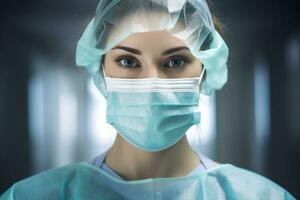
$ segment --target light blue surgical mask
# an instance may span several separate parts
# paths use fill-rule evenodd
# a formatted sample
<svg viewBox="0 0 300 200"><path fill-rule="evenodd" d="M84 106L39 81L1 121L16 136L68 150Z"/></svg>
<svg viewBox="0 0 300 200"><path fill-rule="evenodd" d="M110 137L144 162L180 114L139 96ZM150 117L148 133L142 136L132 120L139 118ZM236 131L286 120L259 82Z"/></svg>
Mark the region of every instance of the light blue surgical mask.
<svg viewBox="0 0 300 200"><path fill-rule="evenodd" d="M192 126L200 123L199 98L199 87L203 74L204 70L202 70L201 76L192 78L152 78L132 79L105 77L107 93L107 107L106 116L107 123L111 124L129 143L140 149L147 151L160 151L168 148L178 142L185 134L188 129Z"/></svg>

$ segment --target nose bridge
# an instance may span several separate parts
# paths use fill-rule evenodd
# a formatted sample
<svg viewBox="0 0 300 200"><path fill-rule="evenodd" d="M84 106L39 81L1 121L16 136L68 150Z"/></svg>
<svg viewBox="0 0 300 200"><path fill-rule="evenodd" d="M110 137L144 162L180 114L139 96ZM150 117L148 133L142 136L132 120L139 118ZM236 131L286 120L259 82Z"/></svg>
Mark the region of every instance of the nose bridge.
<svg viewBox="0 0 300 200"><path fill-rule="evenodd" d="M151 60L147 62L146 65L143 70L143 77L146 78L165 78L166 76L160 66L153 61Z"/></svg>
<svg viewBox="0 0 300 200"><path fill-rule="evenodd" d="M147 64L147 65L144 69L145 72L144 73L145 78L157 78L159 77L159 73L158 68L155 64L151 63L152 64Z"/></svg>

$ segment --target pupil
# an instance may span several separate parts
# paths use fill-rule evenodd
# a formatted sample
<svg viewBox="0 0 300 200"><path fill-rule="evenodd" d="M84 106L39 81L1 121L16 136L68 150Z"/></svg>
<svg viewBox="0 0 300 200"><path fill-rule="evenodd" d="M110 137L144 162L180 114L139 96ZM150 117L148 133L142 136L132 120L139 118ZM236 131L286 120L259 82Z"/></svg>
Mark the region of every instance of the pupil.
<svg viewBox="0 0 300 200"><path fill-rule="evenodd" d="M133 64L132 63L132 61L131 60L127 60L126 64L129 65Z"/></svg>
<svg viewBox="0 0 300 200"><path fill-rule="evenodd" d="M175 60L174 62L176 67L179 63L178 62L178 61L179 60Z"/></svg>
<svg viewBox="0 0 300 200"><path fill-rule="evenodd" d="M176 59L175 61L174 59L172 64L174 67L178 67L180 64L181 63L179 59Z"/></svg>

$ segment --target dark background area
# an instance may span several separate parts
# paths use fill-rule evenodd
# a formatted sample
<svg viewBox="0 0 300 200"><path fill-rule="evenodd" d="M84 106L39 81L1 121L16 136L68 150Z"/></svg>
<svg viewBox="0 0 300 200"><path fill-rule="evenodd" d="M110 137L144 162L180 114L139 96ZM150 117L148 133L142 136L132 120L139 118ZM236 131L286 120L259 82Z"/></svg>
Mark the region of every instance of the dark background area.
<svg viewBox="0 0 300 200"><path fill-rule="evenodd" d="M217 129L218 133L215 159L221 162L228 162L259 173L274 181L292 193L295 197L300 198L300 76L300 10L299 1L249 0L240 1L236 0L229 0L225 1L214 1L215 13L225 25L225 39L230 48L229 75L229 81L223 89L217 92ZM97 3L95 0L89 1L68 0L62 1L28 0L20 1L12 0L1 3L0 14L1 29L0 40L1 44L0 59L0 193L4 192L8 187L16 181L32 175L32 170L30 147L30 137L28 125L28 82L31 77L30 64L32 55L36 52L41 52L51 59L60 60L75 68L75 50L76 44L88 21L93 17ZM255 110L254 97L255 66L262 60L267 67L269 74L269 86L270 128L268 138L262 146L265 156L263 169L253 165L253 153L257 148L253 145L255 117L260 115Z"/></svg>

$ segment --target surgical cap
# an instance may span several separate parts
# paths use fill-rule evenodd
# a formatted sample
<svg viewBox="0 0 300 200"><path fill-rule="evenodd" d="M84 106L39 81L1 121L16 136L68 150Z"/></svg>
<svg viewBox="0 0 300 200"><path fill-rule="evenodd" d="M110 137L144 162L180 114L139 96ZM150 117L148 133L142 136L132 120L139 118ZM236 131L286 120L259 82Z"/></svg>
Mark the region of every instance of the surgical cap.
<svg viewBox="0 0 300 200"><path fill-rule="evenodd" d="M93 78L95 84L105 98L107 94L102 67L102 61L103 55L128 36L133 33L165 30L174 36L182 40L190 49L192 54L202 62L206 70L206 77L202 83L200 90L202 94L210 95L213 90L220 89L227 81L227 77L228 71L227 66L227 62L229 51L225 42L215 28L209 8L207 4L206 0L100 0L95 15L89 23L77 44L76 55L76 63L78 66L85 67L89 73Z"/></svg>

